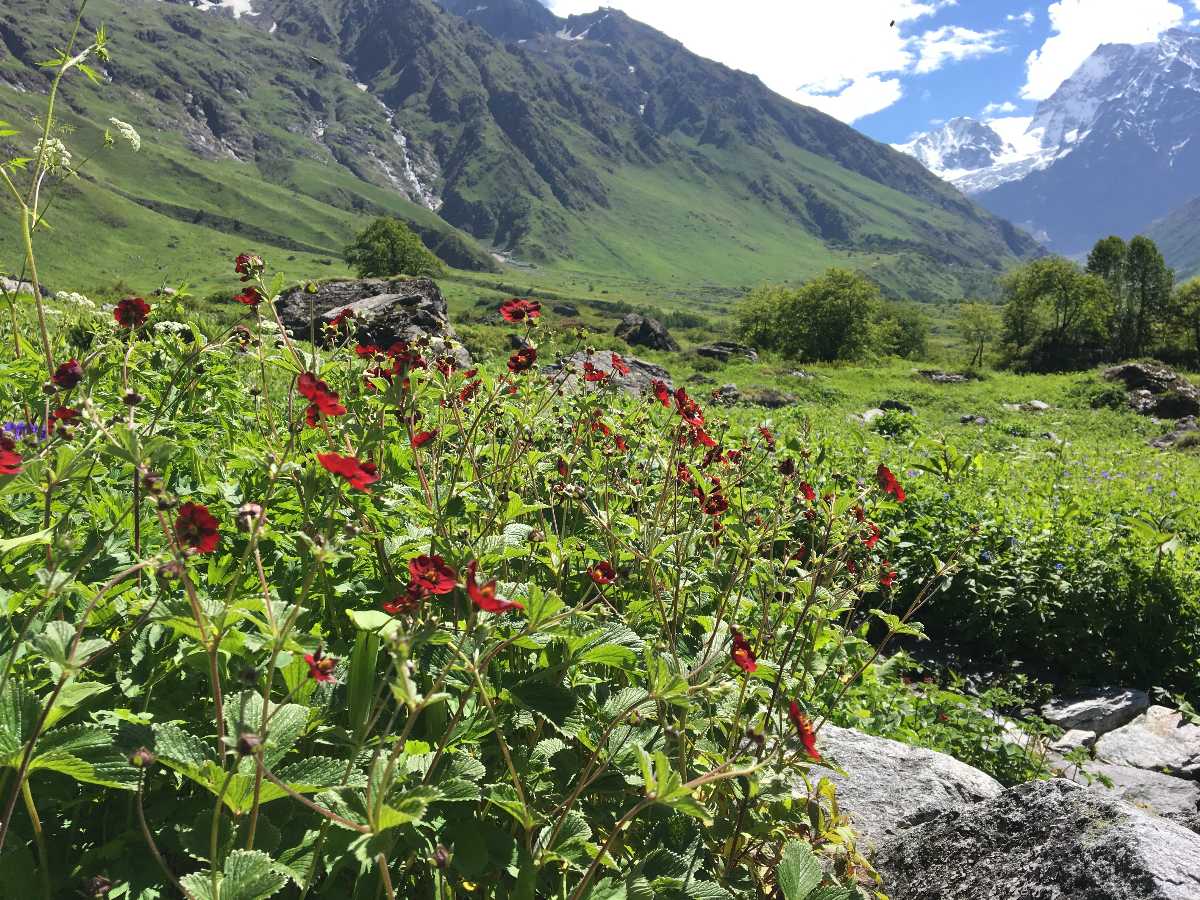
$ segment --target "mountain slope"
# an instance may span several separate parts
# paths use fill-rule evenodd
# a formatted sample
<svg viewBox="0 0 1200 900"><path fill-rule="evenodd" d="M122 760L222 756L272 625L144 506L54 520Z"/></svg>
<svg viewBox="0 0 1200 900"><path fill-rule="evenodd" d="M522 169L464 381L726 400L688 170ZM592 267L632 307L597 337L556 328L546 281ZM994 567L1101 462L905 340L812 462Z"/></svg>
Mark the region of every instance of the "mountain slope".
<svg viewBox="0 0 1200 900"><path fill-rule="evenodd" d="M1200 276L1200 196L1152 224L1147 233L1157 244L1170 265L1176 269L1177 282Z"/></svg>
<svg viewBox="0 0 1200 900"><path fill-rule="evenodd" d="M699 58L666 36L613 11L559 21L532 0L496 0L471 6L477 25L424 0L256 0L202 8L159 0L91 0L88 24L110 23L114 56L105 90L72 83L66 103L80 124L98 125L112 113L140 125L150 138L136 165L105 153L89 184L113 202L137 205L124 230L138 245L146 211L223 235L235 231L295 253L332 256L365 215L386 211L412 219L455 265L487 266L491 259L466 236L522 260L570 271L642 279L665 285L716 283L731 286L810 275L833 263L865 269L893 293L927 297L987 292L997 273L1035 249L1029 238L978 208L915 162L829 118L770 93L756 78ZM0 16L0 37L11 54L0 61L0 105L7 119L29 119L46 78L32 66L63 35L66 1L9 0ZM141 176L123 181L122 165Z"/></svg>
<svg viewBox="0 0 1200 900"><path fill-rule="evenodd" d="M1193 140L1200 128L1200 34L1177 29L1166 32L1157 42L1138 45L1102 44L1050 98L1042 102L1022 133L1012 136L1004 152L944 158L929 151L953 145L954 131L950 124L903 147L997 214L1026 227L1057 251L1070 254L1084 252L1099 238L1109 234L1134 235L1178 206L1180 199L1200 193L1200 141ZM989 123L959 120L958 131L996 134L996 123L1027 124L1017 118Z"/></svg>

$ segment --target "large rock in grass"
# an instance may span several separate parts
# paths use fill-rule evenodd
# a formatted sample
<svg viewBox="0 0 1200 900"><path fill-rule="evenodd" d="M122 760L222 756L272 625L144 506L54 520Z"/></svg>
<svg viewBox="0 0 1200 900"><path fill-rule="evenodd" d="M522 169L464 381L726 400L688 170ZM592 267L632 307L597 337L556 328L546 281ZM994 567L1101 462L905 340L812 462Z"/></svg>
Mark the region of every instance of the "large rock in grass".
<svg viewBox="0 0 1200 900"><path fill-rule="evenodd" d="M733 341L722 340L713 342L709 344L695 347L694 352L699 356L716 360L723 363L727 363L736 357L740 360L751 362L757 362L758 358L757 352L751 348Z"/></svg>
<svg viewBox="0 0 1200 900"><path fill-rule="evenodd" d="M1149 696L1144 691L1122 688L1102 688L1068 698L1056 698L1042 707L1042 715L1049 722L1066 730L1080 730L1103 734L1127 724L1147 709L1150 704Z"/></svg>
<svg viewBox="0 0 1200 900"><path fill-rule="evenodd" d="M610 373L602 384L616 386L629 395L641 397L650 393L652 384L655 380L661 380L673 391L670 373L661 366L633 357L621 357L631 371L626 375L614 370L612 362L613 351L598 351L590 355L583 351L579 351L556 362L541 366L541 373L561 385L564 391L573 391L585 386L594 386L584 380L584 364L590 362L594 369Z"/></svg>
<svg viewBox="0 0 1200 900"><path fill-rule="evenodd" d="M1019 785L981 803L950 810L908 827L887 841L873 859L892 900L1163 900L1198 900L1200 896L1200 837L1179 824L1144 813L1135 807L1061 779ZM895 790L908 790L901 781Z"/></svg>
<svg viewBox="0 0 1200 900"><path fill-rule="evenodd" d="M1097 779L1089 784L1090 788L1101 793L1108 793L1145 811L1177 821L1195 830L1195 822L1200 813L1200 782L1176 777L1149 770L1100 762L1093 762L1087 765L1087 772L1093 776L1103 776L1111 782L1111 787Z"/></svg>
<svg viewBox="0 0 1200 900"><path fill-rule="evenodd" d="M1124 383L1131 408L1142 414L1174 419L1200 415L1200 388L1168 367L1145 363L1128 363L1107 369L1104 373L1105 379Z"/></svg>
<svg viewBox="0 0 1200 900"><path fill-rule="evenodd" d="M282 323L299 339L315 337L318 342L326 342L334 333L324 327L345 311L351 311L358 341L385 348L398 341L431 340L435 352L443 352L454 357L462 366L470 365L470 356L456 341L456 335L448 320L447 303L435 282L428 278L395 278L334 281L318 284L312 292L302 286L286 291L280 298L278 307Z"/></svg>
<svg viewBox="0 0 1200 900"><path fill-rule="evenodd" d="M631 346L643 346L655 350L676 352L681 348L662 323L655 319L631 312L623 317L615 330L615 336L622 339Z"/></svg>
<svg viewBox="0 0 1200 900"><path fill-rule="evenodd" d="M837 788L839 805L848 812L856 829L868 846L874 846L899 833L903 822L963 808L975 802L999 795L1004 788L990 776L945 754L827 724L819 732L819 747L825 757L846 772L847 776L827 775Z"/></svg>
<svg viewBox="0 0 1200 900"><path fill-rule="evenodd" d="M1191 778L1200 778L1200 726L1190 723L1180 712L1161 706L1150 706L1145 712L1122 727L1102 736L1095 746L1096 757L1106 762Z"/></svg>

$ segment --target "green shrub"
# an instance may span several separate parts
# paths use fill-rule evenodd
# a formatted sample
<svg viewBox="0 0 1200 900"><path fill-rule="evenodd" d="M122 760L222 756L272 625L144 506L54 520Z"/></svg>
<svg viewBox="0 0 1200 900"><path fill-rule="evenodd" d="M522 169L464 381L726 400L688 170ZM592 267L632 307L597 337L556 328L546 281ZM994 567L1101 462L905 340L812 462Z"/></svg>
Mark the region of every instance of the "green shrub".
<svg viewBox="0 0 1200 900"><path fill-rule="evenodd" d="M392 218L378 218L365 228L344 251L344 260L361 277L389 277L398 275L419 276L436 276L444 272L445 268L441 261L425 247L420 238L402 221Z"/></svg>

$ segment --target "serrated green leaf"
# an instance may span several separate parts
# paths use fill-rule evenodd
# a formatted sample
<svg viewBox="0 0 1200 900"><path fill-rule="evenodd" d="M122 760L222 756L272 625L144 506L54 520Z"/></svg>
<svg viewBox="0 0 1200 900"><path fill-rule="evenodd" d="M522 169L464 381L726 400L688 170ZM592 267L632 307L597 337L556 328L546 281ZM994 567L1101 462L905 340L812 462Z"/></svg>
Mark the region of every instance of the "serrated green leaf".
<svg viewBox="0 0 1200 900"><path fill-rule="evenodd" d="M0 554L28 546L50 544L53 529L46 529L31 534L0 540ZM0 131L0 136L5 136L6 132ZM15 132L7 132L10 134Z"/></svg>
<svg viewBox="0 0 1200 900"><path fill-rule="evenodd" d="M785 845L777 871L777 882L786 900L806 900L822 879L822 872L819 862L809 845L800 841L792 840Z"/></svg>

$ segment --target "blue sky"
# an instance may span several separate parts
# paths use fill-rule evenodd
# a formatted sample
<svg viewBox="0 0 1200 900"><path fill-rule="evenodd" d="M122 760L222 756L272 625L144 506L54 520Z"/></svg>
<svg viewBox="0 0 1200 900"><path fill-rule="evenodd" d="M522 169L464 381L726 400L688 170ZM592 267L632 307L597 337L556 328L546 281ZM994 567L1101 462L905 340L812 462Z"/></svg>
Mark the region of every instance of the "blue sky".
<svg viewBox="0 0 1200 900"><path fill-rule="evenodd" d="M1200 30L1200 0L900 0L649 0L542 0L560 16L589 11L601 5L616 7L682 41L697 53L756 74L778 93L820 108L880 140L900 143L954 115L1027 117L1102 42L1147 42L1171 26Z"/></svg>

